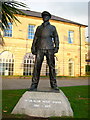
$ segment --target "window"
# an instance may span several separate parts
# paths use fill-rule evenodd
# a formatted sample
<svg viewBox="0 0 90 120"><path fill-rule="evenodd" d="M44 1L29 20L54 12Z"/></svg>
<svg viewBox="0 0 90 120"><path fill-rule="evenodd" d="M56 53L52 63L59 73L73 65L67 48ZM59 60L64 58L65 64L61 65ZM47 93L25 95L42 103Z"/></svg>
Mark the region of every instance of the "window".
<svg viewBox="0 0 90 120"><path fill-rule="evenodd" d="M0 59L0 75L13 75L14 66L14 62L13 55L11 52L7 51L6 51L2 53L1 52Z"/></svg>
<svg viewBox="0 0 90 120"><path fill-rule="evenodd" d="M12 37L12 23L8 23L9 27L4 30L4 36L7 37Z"/></svg>
<svg viewBox="0 0 90 120"><path fill-rule="evenodd" d="M34 37L34 31L35 25L28 25L28 39L33 39Z"/></svg>
<svg viewBox="0 0 90 120"><path fill-rule="evenodd" d="M69 76L74 76L74 63L73 59L69 59L68 69L69 71Z"/></svg>
<svg viewBox="0 0 90 120"><path fill-rule="evenodd" d="M34 64L35 60L35 56L31 53L27 53L24 58L24 66L22 67L24 67L23 71L23 75L32 75L33 73Z"/></svg>
<svg viewBox="0 0 90 120"><path fill-rule="evenodd" d="M68 31L68 43L73 43L74 37L74 31Z"/></svg>

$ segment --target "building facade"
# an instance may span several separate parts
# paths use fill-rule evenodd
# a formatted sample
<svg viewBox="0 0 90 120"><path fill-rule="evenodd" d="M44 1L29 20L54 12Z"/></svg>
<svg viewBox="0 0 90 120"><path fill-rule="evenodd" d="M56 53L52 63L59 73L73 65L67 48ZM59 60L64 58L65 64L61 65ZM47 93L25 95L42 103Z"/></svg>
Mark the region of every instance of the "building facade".
<svg viewBox="0 0 90 120"><path fill-rule="evenodd" d="M86 42L86 65L90 65L90 42Z"/></svg>
<svg viewBox="0 0 90 120"><path fill-rule="evenodd" d="M20 22L22 23L18 23L16 20L16 23L7 23L9 24L9 28L4 31L2 31L2 33L5 45L4 43L3 47L1 43L0 47L0 74L3 75L32 75L33 71L34 61L35 63L35 57L31 52L31 47L33 40L34 34L37 27L37 26L41 25L43 21L42 22L41 14L37 12L22 10L28 15L20 15L18 14L16 15ZM56 27L59 37L60 42L59 46L59 50L58 53L55 54L55 63L57 76L84 76L85 74L85 56L86 52L85 47L85 28L88 26L71 21L59 17L53 16L51 17L50 23ZM48 75L49 71L48 65L47 64L46 59L45 57L42 66L41 75Z"/></svg>

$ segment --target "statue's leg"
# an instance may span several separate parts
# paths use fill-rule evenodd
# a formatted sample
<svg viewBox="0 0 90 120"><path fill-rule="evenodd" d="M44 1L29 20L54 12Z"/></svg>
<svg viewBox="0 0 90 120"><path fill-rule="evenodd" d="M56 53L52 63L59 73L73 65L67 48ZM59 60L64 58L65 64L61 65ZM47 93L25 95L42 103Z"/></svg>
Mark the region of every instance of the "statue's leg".
<svg viewBox="0 0 90 120"><path fill-rule="evenodd" d="M54 54L53 50L48 50L47 55L46 53L47 62L49 66L49 74L50 80L50 84L52 88L57 89L56 75L55 70L55 61Z"/></svg>
<svg viewBox="0 0 90 120"><path fill-rule="evenodd" d="M29 89L34 90L32 89L37 88L40 76L40 72L42 63L44 58L44 52L43 54L42 50L38 50L36 57L35 63L34 66L33 74L31 88Z"/></svg>

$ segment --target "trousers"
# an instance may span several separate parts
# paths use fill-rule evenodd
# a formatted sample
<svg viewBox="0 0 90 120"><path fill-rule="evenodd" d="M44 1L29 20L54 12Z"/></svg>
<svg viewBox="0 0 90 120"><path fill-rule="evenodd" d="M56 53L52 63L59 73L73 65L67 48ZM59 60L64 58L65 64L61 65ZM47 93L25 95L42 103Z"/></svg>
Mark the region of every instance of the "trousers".
<svg viewBox="0 0 90 120"><path fill-rule="evenodd" d="M34 85L38 86L40 75L41 68L43 60L44 60L44 56L46 56L47 63L49 67L49 71L50 83L51 87L57 87L56 77L55 68L55 61L54 54L54 50L50 49L51 50L48 50L44 49L46 50L42 49L41 51L41 49L37 51L37 53L35 61L33 73L32 80L32 85Z"/></svg>

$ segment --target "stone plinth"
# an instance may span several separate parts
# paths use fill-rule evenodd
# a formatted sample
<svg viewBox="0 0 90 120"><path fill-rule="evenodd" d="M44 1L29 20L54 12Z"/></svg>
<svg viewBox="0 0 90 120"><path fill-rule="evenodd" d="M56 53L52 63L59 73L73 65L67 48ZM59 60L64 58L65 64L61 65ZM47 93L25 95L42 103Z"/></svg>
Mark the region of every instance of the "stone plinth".
<svg viewBox="0 0 90 120"><path fill-rule="evenodd" d="M31 116L40 117L44 117L59 116L73 116L73 112L71 108L70 104L68 100L62 91L60 90L61 91L57 93L51 92L31 92L29 91L25 92L18 102L14 109L13 108L12 114L25 114Z"/></svg>

